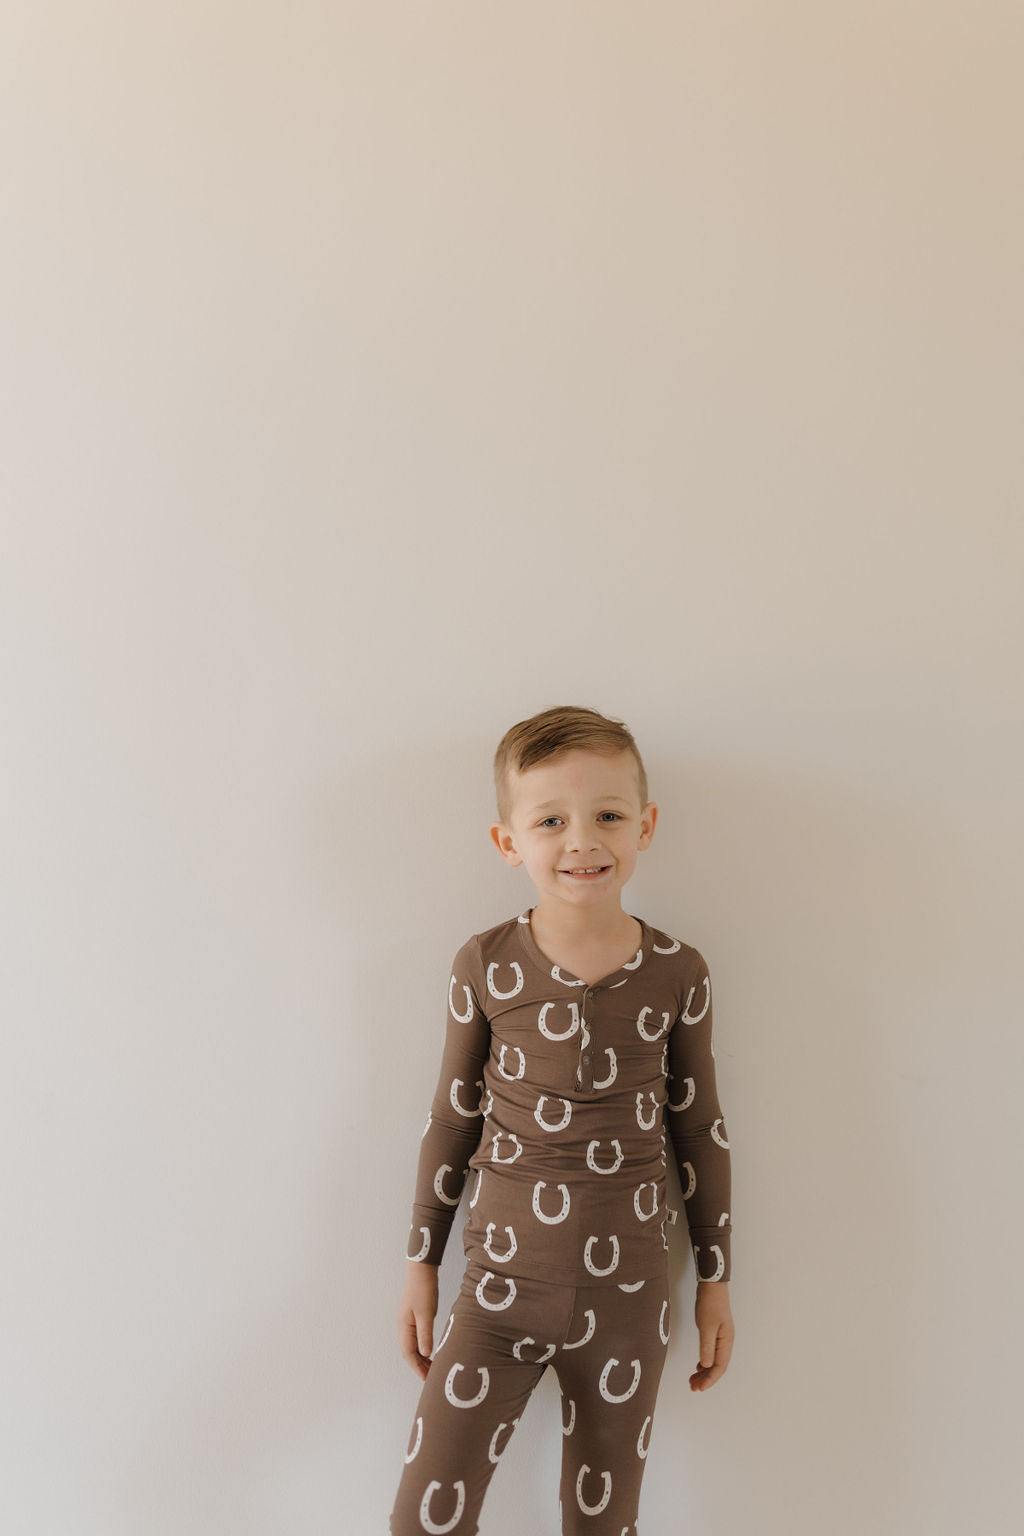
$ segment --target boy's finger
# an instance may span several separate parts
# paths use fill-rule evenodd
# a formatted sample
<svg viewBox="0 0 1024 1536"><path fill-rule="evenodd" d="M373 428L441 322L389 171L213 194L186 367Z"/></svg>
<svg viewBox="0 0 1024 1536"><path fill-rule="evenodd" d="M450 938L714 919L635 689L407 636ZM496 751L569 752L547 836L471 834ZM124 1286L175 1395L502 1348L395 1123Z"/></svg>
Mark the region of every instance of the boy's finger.
<svg viewBox="0 0 1024 1536"><path fill-rule="evenodd" d="M713 1366L715 1362L716 1346L718 1335L718 1326L706 1326L700 1330L700 1352L699 1365L706 1368Z"/></svg>
<svg viewBox="0 0 1024 1536"><path fill-rule="evenodd" d="M424 1358L429 1358L432 1352L432 1320L424 1316L419 1316L416 1321L419 1352Z"/></svg>
<svg viewBox="0 0 1024 1536"><path fill-rule="evenodd" d="M712 1363L705 1363L703 1347L696 1370L690 1378L691 1386L696 1390L704 1390L718 1380L725 1372L728 1366L732 1350L732 1344L727 1334L723 1331L718 1337Z"/></svg>

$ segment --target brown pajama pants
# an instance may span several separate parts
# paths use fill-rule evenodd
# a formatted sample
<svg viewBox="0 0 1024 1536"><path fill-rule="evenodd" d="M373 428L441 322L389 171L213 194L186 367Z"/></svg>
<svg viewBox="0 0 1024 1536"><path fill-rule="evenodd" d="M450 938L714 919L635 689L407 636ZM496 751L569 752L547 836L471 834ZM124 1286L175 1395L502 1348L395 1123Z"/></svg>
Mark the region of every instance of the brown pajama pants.
<svg viewBox="0 0 1024 1536"><path fill-rule="evenodd" d="M562 1458L560 1502L563 1536L639 1536L636 1526L640 1491L670 1328L668 1271L630 1287L615 1284L573 1285L514 1276L470 1259L421 1390L389 1527L393 1536L475 1536L486 1491L533 1390L550 1363L559 1378L562 1402Z"/></svg>

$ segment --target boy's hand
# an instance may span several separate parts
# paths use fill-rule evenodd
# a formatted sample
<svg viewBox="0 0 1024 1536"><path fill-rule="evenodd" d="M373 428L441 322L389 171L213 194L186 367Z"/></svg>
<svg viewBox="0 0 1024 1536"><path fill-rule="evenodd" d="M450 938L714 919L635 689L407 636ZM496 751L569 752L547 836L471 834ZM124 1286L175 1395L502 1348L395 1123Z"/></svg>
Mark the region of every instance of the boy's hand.
<svg viewBox="0 0 1024 1536"><path fill-rule="evenodd" d="M702 1391L715 1382L724 1374L730 1360L735 1331L730 1308L727 1281L698 1281L695 1305L695 1318L699 1334L699 1355L698 1368L688 1379L692 1391Z"/></svg>
<svg viewBox="0 0 1024 1536"><path fill-rule="evenodd" d="M405 1285L398 1312L398 1329L399 1345L402 1356L421 1377L425 1378L429 1369L433 1343L433 1325L438 1303L438 1269L436 1265L409 1260Z"/></svg>

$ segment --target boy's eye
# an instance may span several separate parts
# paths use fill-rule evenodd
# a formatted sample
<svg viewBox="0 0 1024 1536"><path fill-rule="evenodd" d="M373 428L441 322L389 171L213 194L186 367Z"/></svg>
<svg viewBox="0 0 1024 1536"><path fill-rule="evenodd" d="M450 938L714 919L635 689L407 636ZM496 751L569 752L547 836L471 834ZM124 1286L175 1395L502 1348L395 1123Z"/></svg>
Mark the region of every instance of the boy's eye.
<svg viewBox="0 0 1024 1536"><path fill-rule="evenodd" d="M539 825L544 826L549 822L561 819L553 816L551 816L544 819ZM610 812L600 813L604 816L610 816L616 819L622 819L618 813Z"/></svg>

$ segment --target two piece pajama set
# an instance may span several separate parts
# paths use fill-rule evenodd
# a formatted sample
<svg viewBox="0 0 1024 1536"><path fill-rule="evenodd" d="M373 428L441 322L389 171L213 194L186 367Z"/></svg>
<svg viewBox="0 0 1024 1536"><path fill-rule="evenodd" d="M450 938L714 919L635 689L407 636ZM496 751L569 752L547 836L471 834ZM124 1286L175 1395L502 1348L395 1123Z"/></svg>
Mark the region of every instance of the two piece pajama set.
<svg viewBox="0 0 1024 1536"><path fill-rule="evenodd" d="M468 939L453 958L440 1074L421 1139L407 1258L439 1265L465 1186L472 1187L463 1235L466 1271L422 1386L389 1525L393 1536L475 1536L486 1489L533 1390L549 1363L560 1381L563 1432L560 1501L563 1536L636 1536L638 1502L670 1327L667 1229L678 1213L666 1205L666 1128L677 1163L696 1275L704 1280L730 1279L730 1152L715 1080L710 976L701 952L638 919L643 934L635 957L593 985L560 970L536 946L529 909Z"/></svg>

